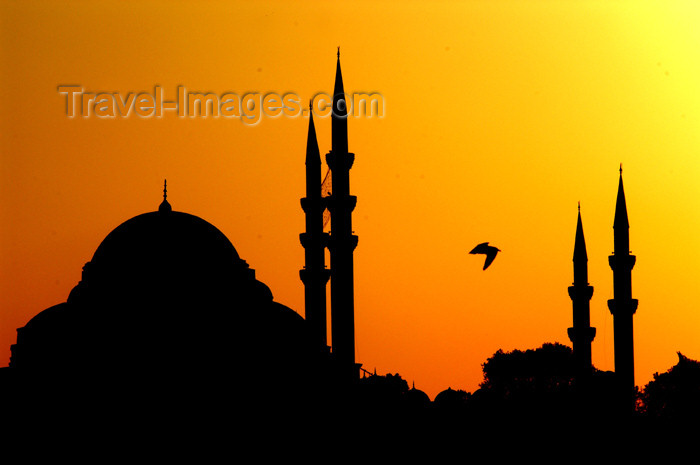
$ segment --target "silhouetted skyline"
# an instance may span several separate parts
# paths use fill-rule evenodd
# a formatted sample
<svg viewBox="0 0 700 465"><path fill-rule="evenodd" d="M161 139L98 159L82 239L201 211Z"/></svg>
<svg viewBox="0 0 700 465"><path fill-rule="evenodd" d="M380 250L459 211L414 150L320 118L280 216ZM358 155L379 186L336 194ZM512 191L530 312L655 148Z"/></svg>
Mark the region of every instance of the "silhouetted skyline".
<svg viewBox="0 0 700 465"><path fill-rule="evenodd" d="M323 197L320 156L313 119L309 120L305 161L306 195L301 201L307 229L299 235L306 262L299 275L306 291L305 320L295 311L275 301L271 289L256 278L256 274L225 235L212 224L192 214L176 211L167 198L167 179L163 183L162 201L156 211L140 214L122 223L106 236L82 271L82 277L64 301L39 312L18 330L9 365L0 370L0 395L10 403L8 422L18 425L53 417L62 405L70 405L75 416L94 415L94 425L111 433L127 415L138 423L155 407L158 412L152 420L158 429L171 422L165 412L176 404L179 425L189 430L199 421L209 422L214 410L246 422L267 418L272 422L297 415L314 424L330 412L334 420L350 428L359 423L358 410L370 418L389 417L392 431L428 431L434 421L458 430L492 421L552 424L558 420L580 426L595 420L616 424L681 416L683 403L694 404L692 396L663 396L655 387L663 381L697 390L692 375L696 362L680 355L678 365L637 394L634 380L633 328L630 320L638 304L631 296L631 271L637 258L629 253L629 223L621 168L613 223L615 251L610 258L616 294L608 303L614 319L615 372L602 372L593 366L590 352L596 329L591 327L589 302L594 291L588 282L588 258L579 204L573 256L574 284L567 289L573 302L573 325L567 332L575 348L549 342L534 350L498 351L483 364L483 380L473 393L446 387L433 400L413 384L411 390L399 373L382 375L368 372L356 358L353 255L357 242L350 220L358 198L349 194L349 172L355 157L348 149L348 121L342 114L334 118L331 150L326 157L334 180L330 194ZM500 250L484 241L469 253L486 255L485 271ZM333 107L340 108L344 94L338 53ZM328 345L326 287L330 276L331 339ZM325 233L323 214L326 207L331 213L331 233ZM52 396L42 396L37 390L48 381ZM325 247L330 250L330 270L325 265ZM674 405L674 414L665 413L662 404Z"/></svg>
<svg viewBox="0 0 700 465"><path fill-rule="evenodd" d="M306 225L298 200L305 196L304 159L309 122L302 114L265 117L254 125L228 118L141 117L135 112L128 118L68 117L59 86L80 85L87 93L162 93L165 101L173 99L180 85L190 92L296 94L304 104L318 92L333 95L336 47L341 45L344 89L349 92L378 92L385 97L384 117L350 117L347 150L357 154L348 194L359 198L352 215L352 233L362 239L353 256L356 361L371 373L397 373L433 398L447 387L474 393L482 379L481 364L496 352L539 347L547 341L571 345L567 329L574 326L570 296L575 203L581 199L586 232L589 283L596 290L589 302L590 328L596 328L590 363L604 371L615 370L613 323L606 301L615 297L608 257L615 252L613 230L618 163L623 162L632 254L640 258L632 273L633 297L642 303L634 318L634 383L640 388L678 361L678 350L692 360L699 358L698 317L694 307L694 264L700 256L692 225L698 220L697 107L693 32L698 12L687 4L622 1L595 8L579 4L502 3L410 4L400 9L370 5L362 16L317 3L269 6L214 2L203 9L182 2L165 10L149 0L130 7L131 17L152 18L146 23L120 20L124 7L112 2L63 8L42 1L0 6L4 21L1 124L0 216L1 272L0 355L7 366L17 330L42 310L64 301L103 238L121 222L158 207L165 178L171 208L203 218L222 232L274 292L275 300L305 317L304 287L299 279L305 252L298 240ZM314 117L323 175L327 170L325 154L332 146L331 118ZM485 272L483 256L468 255L470 248L486 240L503 250ZM237 34L227 33L235 22Z"/></svg>

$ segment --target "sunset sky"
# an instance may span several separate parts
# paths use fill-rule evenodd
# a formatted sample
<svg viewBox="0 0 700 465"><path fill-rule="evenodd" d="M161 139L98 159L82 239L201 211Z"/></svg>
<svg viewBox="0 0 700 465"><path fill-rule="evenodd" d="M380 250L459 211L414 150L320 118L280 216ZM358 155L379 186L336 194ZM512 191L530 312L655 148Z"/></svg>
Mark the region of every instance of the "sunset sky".
<svg viewBox="0 0 700 465"><path fill-rule="evenodd" d="M68 117L60 86L76 85L91 93L153 93L156 86L172 101L181 86L192 92L295 94L304 106L317 92L332 93L338 45L346 92L376 92L384 97L384 115L349 119L349 149L356 154L349 188L358 198L352 226L360 241L355 253L356 358L369 372L396 373L432 397L448 387L474 392L482 378L481 364L497 350L530 349L551 341L570 345L572 261L578 201L581 207L592 284L591 325L598 329L592 347L594 366L613 371L613 321L607 306L613 282L607 258L613 251L613 217L621 162L629 215L631 252L637 256L631 290L640 303L634 319L636 383L640 387L678 362L676 351L700 360L700 312L697 293L700 257L700 10L698 1L601 1L524 0L303 2L146 0L139 2L99 1L2 1L0 10L0 366L6 366L17 329L44 308L65 301L98 245L111 230L131 217L158 208L165 177L172 209L197 215L222 230L279 301L303 315L303 287L298 274L304 255L298 238L305 224L299 201L305 194L304 163L308 116L262 117L256 125L226 117L181 117L172 111L160 117ZM482 257L467 254L476 244L487 241L503 250L485 272ZM314 119L322 155L330 149L330 117Z"/></svg>

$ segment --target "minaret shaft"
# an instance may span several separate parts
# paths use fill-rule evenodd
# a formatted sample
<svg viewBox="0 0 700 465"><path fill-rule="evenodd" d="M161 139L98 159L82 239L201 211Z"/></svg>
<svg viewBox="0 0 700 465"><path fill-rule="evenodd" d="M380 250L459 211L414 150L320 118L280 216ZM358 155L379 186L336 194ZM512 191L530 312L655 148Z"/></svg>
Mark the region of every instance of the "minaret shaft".
<svg viewBox="0 0 700 465"><path fill-rule="evenodd" d="M629 252L629 226L621 170L620 176L616 206L614 225L614 250L613 255L609 256L609 263L613 273L613 285L614 299L608 301L608 306L613 317L614 337L614 352L615 371L621 391L621 395L630 400L630 407L634 408L634 392L635 388L634 367L633 316L637 309L638 301L632 298L631 281L631 273L637 258Z"/></svg>
<svg viewBox="0 0 700 465"><path fill-rule="evenodd" d="M576 367L576 374L579 379L587 378L592 373L592 358L591 345L596 333L596 329L590 326L590 302L593 292L593 287L588 284L588 278L587 255L580 211L579 209L573 259L574 267L574 284L568 288L569 295L572 300L573 310L573 327L568 329L568 334L573 346L573 350Z"/></svg>
<svg viewBox="0 0 700 465"><path fill-rule="evenodd" d="M305 251L305 267L300 272L300 277L305 287L305 310L306 318L316 344L320 350L327 350L327 319L326 288L331 272L325 267L325 250L328 239L327 234L323 232L323 213L325 205L321 192L321 161L312 114L310 115L306 158L306 197L301 199L301 205L305 213L306 232L300 234L300 239Z"/></svg>
<svg viewBox="0 0 700 465"><path fill-rule="evenodd" d="M332 121L332 150L325 156L332 173L333 184L332 193L328 204L331 216L331 232L329 244L331 265L331 326L332 350L334 358L338 363L340 369L350 377L359 377L359 372L355 360L354 303L354 252L358 239L352 229L352 213L356 204L356 197L350 194L349 171L353 164L355 156L348 152L347 116L340 64L338 57L334 90Z"/></svg>

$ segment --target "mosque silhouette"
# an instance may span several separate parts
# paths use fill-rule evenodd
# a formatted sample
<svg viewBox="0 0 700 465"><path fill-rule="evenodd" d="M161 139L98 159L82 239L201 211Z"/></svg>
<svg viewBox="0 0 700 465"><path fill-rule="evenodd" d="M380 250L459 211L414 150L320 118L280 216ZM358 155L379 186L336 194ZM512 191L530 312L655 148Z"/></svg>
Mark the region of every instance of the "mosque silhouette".
<svg viewBox="0 0 700 465"><path fill-rule="evenodd" d="M159 209L130 218L107 235L83 269L81 281L71 291L67 300L39 313L18 330L8 367L0 369L0 390L10 406L6 416L16 421L69 416L90 419L91 424L113 423L114 418L160 419L158 424L196 422L213 415L235 412L235 417L264 418L268 415L327 415L346 409L350 415L359 403L373 408L392 404L388 392L396 385L403 396L401 410L410 412L415 421L418 410L432 403L426 394L395 376L368 375L355 360L353 254L359 240L352 230L352 212L358 199L350 193L349 173L356 155L348 151L347 114L338 52L333 101L332 147L325 157L333 178L330 195L322 182L320 154L312 115L309 120L306 160L306 195L300 202L306 217L306 230L299 236L305 251L305 263L299 274L305 288L305 318L275 300L271 291L240 256L228 238L213 225L194 215L172 210L165 187ZM631 272L635 259L629 252L629 230L621 168L614 225L615 250L609 261L614 273L614 298L608 302L614 318L616 386L620 402L632 406L634 390L632 319L638 302L631 298ZM579 206L574 251L574 284L568 289L573 303L573 326L569 330L579 380L592 378L591 347L596 331L590 326L589 303L594 289L588 284L586 248ZM465 393L448 388L436 397L433 404L454 405ZM331 347L328 343L326 289L330 281ZM330 213L331 233L324 232L325 214ZM325 265L325 248L330 251L330 268Z"/></svg>

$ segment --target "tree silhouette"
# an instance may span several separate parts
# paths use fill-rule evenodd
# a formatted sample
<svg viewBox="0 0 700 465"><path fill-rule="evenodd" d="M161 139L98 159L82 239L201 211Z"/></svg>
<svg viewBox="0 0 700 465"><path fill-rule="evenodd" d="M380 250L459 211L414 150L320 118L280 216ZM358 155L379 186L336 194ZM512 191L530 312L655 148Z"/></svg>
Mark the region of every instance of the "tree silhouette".
<svg viewBox="0 0 700 465"><path fill-rule="evenodd" d="M696 419L700 413L700 362L690 359L678 352L678 363L663 374L655 373L652 380L643 389L641 395L641 408L643 413L652 418L665 419Z"/></svg>
<svg viewBox="0 0 700 465"><path fill-rule="evenodd" d="M534 350L530 349L525 351L515 350L507 353L499 350L483 364L484 380L479 387L494 391L500 391L506 399L522 392L551 391L558 390L569 385L574 374L573 367L573 354L571 348L558 343L545 343L539 348Z"/></svg>
<svg viewBox="0 0 700 465"><path fill-rule="evenodd" d="M572 349L559 343L545 343L540 348L507 352L500 349L482 365L484 378L479 388L470 399L470 409L472 413L481 416L517 418L549 418L560 417L569 413L574 403L575 367Z"/></svg>

